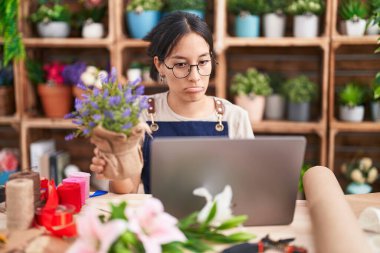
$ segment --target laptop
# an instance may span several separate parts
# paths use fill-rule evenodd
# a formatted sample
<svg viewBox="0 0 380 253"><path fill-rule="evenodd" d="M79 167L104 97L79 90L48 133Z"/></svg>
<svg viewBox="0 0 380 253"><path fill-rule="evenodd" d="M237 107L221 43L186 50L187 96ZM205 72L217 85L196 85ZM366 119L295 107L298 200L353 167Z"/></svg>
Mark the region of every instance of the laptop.
<svg viewBox="0 0 380 253"><path fill-rule="evenodd" d="M162 201L165 211L180 219L195 211L200 211L207 201L202 197L193 195L193 190L199 187L206 187L213 196L221 192L227 184L231 186L233 194L232 203L232 211L234 215L248 214L248 219L244 224L249 226L286 225L291 223L293 219L297 195L299 175L303 162L306 144L306 137L296 136L266 136L253 139L232 139L216 137L206 137L157 138L153 140L151 148L151 194Z"/></svg>

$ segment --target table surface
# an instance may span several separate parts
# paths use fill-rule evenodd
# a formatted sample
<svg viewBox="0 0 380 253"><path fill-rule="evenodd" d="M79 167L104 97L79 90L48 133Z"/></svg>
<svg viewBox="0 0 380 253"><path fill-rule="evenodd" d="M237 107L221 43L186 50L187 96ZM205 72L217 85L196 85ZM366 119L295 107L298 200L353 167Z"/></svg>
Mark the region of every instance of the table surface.
<svg viewBox="0 0 380 253"><path fill-rule="evenodd" d="M268 234L270 234L271 239L277 239L293 237L295 238L294 244L301 246L306 247L309 253L315 252L313 237L313 227L309 211L306 200L297 200L293 222L289 225L279 226L262 226L244 227L243 229L256 235L258 240ZM137 206L145 199L150 197L150 195L138 194L133 194L119 195L110 193L99 197L88 199L88 200L84 209L89 206L93 206L101 211L108 211L108 202L115 202L115 203L126 200L130 206ZM358 216L364 208L371 206L380 207L380 193L370 193L372 194L354 195L346 195L346 199L350 205L356 216ZM0 230L5 229L6 225L6 217L4 213L0 213Z"/></svg>

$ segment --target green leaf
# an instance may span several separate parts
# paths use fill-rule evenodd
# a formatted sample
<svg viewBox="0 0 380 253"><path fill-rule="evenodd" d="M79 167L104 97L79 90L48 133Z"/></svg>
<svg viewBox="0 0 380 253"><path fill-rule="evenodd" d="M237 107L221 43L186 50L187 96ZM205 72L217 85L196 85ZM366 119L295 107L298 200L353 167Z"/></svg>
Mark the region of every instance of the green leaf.
<svg viewBox="0 0 380 253"><path fill-rule="evenodd" d="M217 206L216 202L214 202L212 207L210 211L206 220L202 223L201 227L204 229L215 217L217 210Z"/></svg>
<svg viewBox="0 0 380 253"><path fill-rule="evenodd" d="M116 219L120 219L127 220L127 219L124 213L125 209L127 205L127 203L126 202L121 202L119 205L115 205L111 203L111 213L110 220Z"/></svg>
<svg viewBox="0 0 380 253"><path fill-rule="evenodd" d="M183 244L184 248L191 251L196 252L202 253L200 252L212 251L210 250L214 249L205 242L201 240L195 239L189 239L188 241Z"/></svg>
<svg viewBox="0 0 380 253"><path fill-rule="evenodd" d="M193 213L182 219L177 224L180 229L185 229L194 224L197 223L197 217L199 212L193 212Z"/></svg>
<svg viewBox="0 0 380 253"><path fill-rule="evenodd" d="M228 220L224 222L219 226L215 229L219 230L223 230L233 228L238 226L245 222L247 220L248 216L244 215L239 215L241 216L236 216L231 218Z"/></svg>
<svg viewBox="0 0 380 253"><path fill-rule="evenodd" d="M162 252L165 253L179 253L183 252L183 243L179 242L173 242L171 243L170 243L162 245Z"/></svg>
<svg viewBox="0 0 380 253"><path fill-rule="evenodd" d="M255 238L256 236L250 233L244 232L239 232L232 234L226 237L229 239L231 243L238 242L243 242L248 241Z"/></svg>

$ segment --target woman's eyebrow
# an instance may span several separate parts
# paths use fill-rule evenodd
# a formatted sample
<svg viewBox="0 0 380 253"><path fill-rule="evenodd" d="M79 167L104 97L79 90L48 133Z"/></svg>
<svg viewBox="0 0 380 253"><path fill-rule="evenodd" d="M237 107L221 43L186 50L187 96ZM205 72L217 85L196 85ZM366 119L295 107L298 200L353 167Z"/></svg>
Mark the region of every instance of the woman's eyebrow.
<svg viewBox="0 0 380 253"><path fill-rule="evenodd" d="M171 56L170 58L175 59L182 59L187 60L188 58L178 55L173 55L175 56ZM208 52L203 54L202 54L197 57L199 58L210 55L210 53Z"/></svg>

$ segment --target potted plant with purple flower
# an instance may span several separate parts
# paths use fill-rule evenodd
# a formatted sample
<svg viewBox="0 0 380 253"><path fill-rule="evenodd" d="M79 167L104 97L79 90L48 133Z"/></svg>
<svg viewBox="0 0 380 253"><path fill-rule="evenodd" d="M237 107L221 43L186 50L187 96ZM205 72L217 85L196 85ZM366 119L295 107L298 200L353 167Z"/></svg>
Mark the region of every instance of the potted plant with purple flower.
<svg viewBox="0 0 380 253"><path fill-rule="evenodd" d="M66 141L79 136L91 137L91 142L97 146L98 155L107 162L104 173L105 176L110 179L123 179L132 177L132 173L140 173L143 165L140 147L140 142L146 132L150 132L149 126L144 122L140 122L140 115L148 106L147 97L143 96L144 91L144 87L135 82L124 85L117 82L116 77L116 70L113 69L110 76L100 74L101 88L95 87L91 91L84 95L82 100L77 98L75 101L75 110L64 118L71 118L78 127L76 131L66 136ZM81 85L82 89L88 90L88 87ZM129 168L136 168L132 172Z"/></svg>
<svg viewBox="0 0 380 253"><path fill-rule="evenodd" d="M73 93L75 97L80 98L83 93L83 90L76 86L81 82L81 77L82 73L84 73L87 67L86 63L78 61L79 62L74 62L73 64L69 64L65 65L63 70L62 73L63 79L66 84L68 84L72 85L72 93Z"/></svg>

